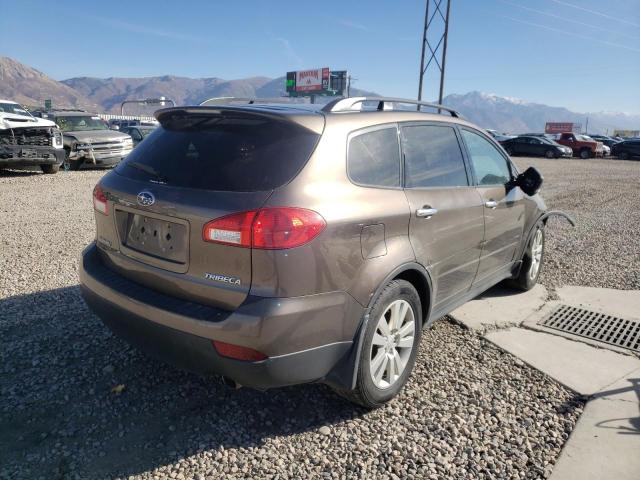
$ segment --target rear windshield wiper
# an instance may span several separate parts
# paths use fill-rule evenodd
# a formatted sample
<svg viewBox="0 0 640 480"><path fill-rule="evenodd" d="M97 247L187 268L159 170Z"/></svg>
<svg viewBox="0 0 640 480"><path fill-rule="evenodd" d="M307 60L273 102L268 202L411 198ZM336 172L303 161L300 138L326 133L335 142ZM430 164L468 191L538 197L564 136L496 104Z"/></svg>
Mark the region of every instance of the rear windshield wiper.
<svg viewBox="0 0 640 480"><path fill-rule="evenodd" d="M138 170L142 171L151 175L155 178L156 182L164 184L168 182L168 179L152 167L151 166L134 161L130 161L125 163L125 165Z"/></svg>

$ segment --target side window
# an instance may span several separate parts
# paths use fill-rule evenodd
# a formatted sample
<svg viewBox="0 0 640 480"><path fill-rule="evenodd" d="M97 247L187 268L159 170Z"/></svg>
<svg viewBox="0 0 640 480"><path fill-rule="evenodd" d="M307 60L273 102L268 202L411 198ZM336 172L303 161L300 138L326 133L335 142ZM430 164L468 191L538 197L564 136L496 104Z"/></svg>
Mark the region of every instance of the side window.
<svg viewBox="0 0 640 480"><path fill-rule="evenodd" d="M454 128L447 126L421 125L402 127L403 149L405 160L405 184L406 188L419 187L447 187L468 186L468 181L461 149Z"/></svg>
<svg viewBox="0 0 640 480"><path fill-rule="evenodd" d="M347 161L349 175L353 182L367 186L390 187L400 187L400 158L397 131L395 127L376 130L360 134L351 138L348 145L348 157Z"/></svg>
<svg viewBox="0 0 640 480"><path fill-rule="evenodd" d="M468 149L474 171L479 185L504 185L510 180L511 174L507 161L497 149L486 139L480 135L462 128L462 134Z"/></svg>

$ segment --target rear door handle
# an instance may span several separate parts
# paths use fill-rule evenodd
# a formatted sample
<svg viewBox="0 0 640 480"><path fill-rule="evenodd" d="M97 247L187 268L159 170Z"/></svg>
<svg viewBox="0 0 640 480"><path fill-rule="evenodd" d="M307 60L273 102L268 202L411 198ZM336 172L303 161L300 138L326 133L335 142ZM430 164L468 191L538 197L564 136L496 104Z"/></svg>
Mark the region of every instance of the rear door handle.
<svg viewBox="0 0 640 480"><path fill-rule="evenodd" d="M488 208L495 209L497 206L498 204L499 203L493 200L488 200L490 201L486 201L484 205Z"/></svg>
<svg viewBox="0 0 640 480"><path fill-rule="evenodd" d="M416 216L422 218L429 218L434 215L438 214L438 210L434 208L426 207L422 207L424 208L417 209L416 212Z"/></svg>

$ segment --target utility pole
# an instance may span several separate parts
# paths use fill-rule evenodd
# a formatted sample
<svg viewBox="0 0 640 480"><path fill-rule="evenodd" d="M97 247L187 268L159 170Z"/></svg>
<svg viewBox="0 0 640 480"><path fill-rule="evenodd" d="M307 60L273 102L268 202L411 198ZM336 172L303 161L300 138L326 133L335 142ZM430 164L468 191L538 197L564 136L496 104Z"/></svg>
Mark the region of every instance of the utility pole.
<svg viewBox="0 0 640 480"><path fill-rule="evenodd" d="M422 94L425 74L429 71L429 67L432 66L432 71L440 73L438 103L442 103L443 98L448 34L450 13L450 0L426 0L424 26L422 40L421 57L419 77L419 83L418 100L422 100ZM432 33L438 24L443 32L438 36L437 32Z"/></svg>

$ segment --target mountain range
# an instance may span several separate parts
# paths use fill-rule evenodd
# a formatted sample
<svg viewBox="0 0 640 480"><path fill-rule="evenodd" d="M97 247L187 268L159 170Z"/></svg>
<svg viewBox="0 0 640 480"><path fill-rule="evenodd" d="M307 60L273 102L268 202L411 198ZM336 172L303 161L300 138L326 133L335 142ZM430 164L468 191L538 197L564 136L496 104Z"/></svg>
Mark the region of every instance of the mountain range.
<svg viewBox="0 0 640 480"><path fill-rule="evenodd" d="M119 113L122 100L164 97L172 99L178 104L197 104L208 98L225 96L267 98L281 97L285 94L284 77L272 78L260 76L231 80L214 77L197 79L170 75L153 77L127 78L112 77L108 78L79 77L56 81L43 73L8 57L0 57L0 98L10 99L31 107L42 108L45 99L51 99L55 108L80 108L96 112ZM475 91L464 94L452 94L444 97L443 104L454 108L471 121L483 127L511 133L540 132L548 121L581 123L584 129L588 117L590 133L610 133L615 129L640 129L640 115L602 112L592 113L577 113L561 107L556 107ZM351 95L378 95L358 88L351 88ZM148 110L136 110L128 104L125 113L152 113Z"/></svg>

